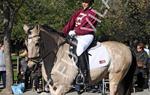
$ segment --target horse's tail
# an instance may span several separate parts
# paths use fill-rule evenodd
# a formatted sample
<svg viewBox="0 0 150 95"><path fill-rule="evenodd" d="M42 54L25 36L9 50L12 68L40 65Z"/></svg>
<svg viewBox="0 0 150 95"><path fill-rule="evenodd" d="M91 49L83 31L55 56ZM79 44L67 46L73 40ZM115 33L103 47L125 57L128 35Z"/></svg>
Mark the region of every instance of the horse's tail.
<svg viewBox="0 0 150 95"><path fill-rule="evenodd" d="M124 90L124 94L122 95L130 95L132 87L133 87L133 79L136 68L136 64L137 66L136 62L136 58L135 53L131 51L132 55L132 62L130 67L128 71L123 80Z"/></svg>

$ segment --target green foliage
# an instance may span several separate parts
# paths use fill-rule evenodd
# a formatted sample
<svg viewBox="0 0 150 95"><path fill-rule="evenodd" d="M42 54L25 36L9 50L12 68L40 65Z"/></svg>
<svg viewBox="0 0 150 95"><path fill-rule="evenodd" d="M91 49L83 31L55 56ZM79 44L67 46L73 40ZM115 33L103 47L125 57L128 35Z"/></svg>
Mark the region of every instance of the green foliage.
<svg viewBox="0 0 150 95"><path fill-rule="evenodd" d="M127 17L125 21L126 21L126 31L129 31L128 34L136 37L137 38L141 38L145 40L149 40L150 39L146 39L146 35L150 35L150 32L147 30L149 30L147 26L150 20L148 20L148 11L147 13L149 6L148 8L149 4L145 2L148 0L145 1L130 1L128 4L128 8L127 6L126 11Z"/></svg>
<svg viewBox="0 0 150 95"><path fill-rule="evenodd" d="M98 23L97 30L97 35L105 34L108 35L112 36L116 39L120 41L123 41L124 39L128 39L128 36L135 38L137 35L138 33L138 37L145 35L145 34L150 35L150 31L149 24L150 26L149 16L150 12L149 11L150 5L147 3L143 3L149 0L139 1L141 0L136 1L132 0L128 1L122 0L113 0L109 2L110 8L109 12L106 16L106 18L102 19L102 23ZM25 36L25 34L22 28L22 27L24 23L31 24L37 24L35 23L42 24L47 24L56 29L60 31L61 31L65 24L69 19L72 13L77 9L81 7L81 0L31 0L26 0L26 1L23 5L19 11L15 20L15 22L12 34L12 40L20 41L24 40ZM103 6L101 0L95 0L95 2L93 6L95 10L99 12L100 14L105 8L104 4ZM19 0L15 0L16 2Z"/></svg>
<svg viewBox="0 0 150 95"><path fill-rule="evenodd" d="M3 6L1 2L0 4L0 33L2 33L3 25L3 7L2 9Z"/></svg>

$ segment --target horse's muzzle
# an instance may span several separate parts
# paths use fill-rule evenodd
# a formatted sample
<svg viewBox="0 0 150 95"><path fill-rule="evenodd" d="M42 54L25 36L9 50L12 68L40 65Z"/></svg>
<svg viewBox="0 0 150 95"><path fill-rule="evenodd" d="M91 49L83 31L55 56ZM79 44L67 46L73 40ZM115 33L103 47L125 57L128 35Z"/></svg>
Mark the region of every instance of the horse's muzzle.
<svg viewBox="0 0 150 95"><path fill-rule="evenodd" d="M37 63L29 60L28 59L28 64L27 64L29 68L31 68Z"/></svg>

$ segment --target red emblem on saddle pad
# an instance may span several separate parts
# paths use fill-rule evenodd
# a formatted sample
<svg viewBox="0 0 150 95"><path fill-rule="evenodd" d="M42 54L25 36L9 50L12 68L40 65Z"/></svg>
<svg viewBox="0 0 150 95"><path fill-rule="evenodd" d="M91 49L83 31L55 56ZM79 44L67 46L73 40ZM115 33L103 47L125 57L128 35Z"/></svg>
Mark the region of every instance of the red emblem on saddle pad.
<svg viewBox="0 0 150 95"><path fill-rule="evenodd" d="M102 64L106 62L105 60L100 60L99 63Z"/></svg>

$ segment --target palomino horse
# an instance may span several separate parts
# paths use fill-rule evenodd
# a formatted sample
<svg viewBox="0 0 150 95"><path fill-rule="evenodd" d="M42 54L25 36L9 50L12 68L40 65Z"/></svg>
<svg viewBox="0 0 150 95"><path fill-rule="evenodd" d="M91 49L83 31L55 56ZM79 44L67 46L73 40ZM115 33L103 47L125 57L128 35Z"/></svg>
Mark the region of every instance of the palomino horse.
<svg viewBox="0 0 150 95"><path fill-rule="evenodd" d="M35 25L34 27L31 27L27 25L24 25L24 29L28 36L27 42L28 54L29 59L28 66L31 67L42 60L43 62L42 72L44 78L48 83L50 90L51 95L63 95L69 91L73 86L72 85L78 73L78 69L76 65L70 56L69 48L70 46L66 41L61 32L58 32L50 27L46 26ZM89 77L89 84L93 84L96 83L104 78L108 73L109 79L110 95L130 95L130 89L132 85L132 81L136 65L136 60L131 51L129 47L121 43L113 41L108 41L100 43L98 41L96 46L89 50L90 56L94 56L94 60L89 58L89 62L90 60L94 65L88 65L90 66ZM103 50L99 50L93 53L92 54L92 50L102 49L103 46ZM97 57L99 63L94 63L96 59ZM104 60L99 59L100 57L101 56ZM101 51L106 51L104 52L99 52ZM100 54L104 54L102 56ZM88 63L91 64L90 62Z"/></svg>

